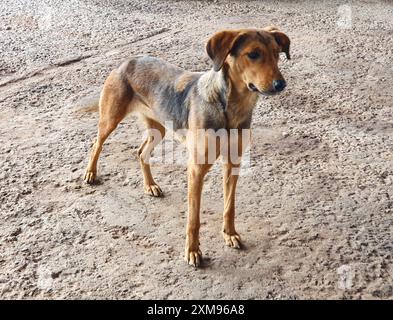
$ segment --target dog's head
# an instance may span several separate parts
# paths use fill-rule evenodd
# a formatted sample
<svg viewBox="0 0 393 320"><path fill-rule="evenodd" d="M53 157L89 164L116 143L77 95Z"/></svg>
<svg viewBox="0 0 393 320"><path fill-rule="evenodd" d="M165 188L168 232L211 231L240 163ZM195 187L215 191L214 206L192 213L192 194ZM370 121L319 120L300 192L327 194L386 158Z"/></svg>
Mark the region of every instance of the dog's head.
<svg viewBox="0 0 393 320"><path fill-rule="evenodd" d="M225 63L229 67L229 71L234 81L238 81L249 90L268 95L275 94L285 89L286 83L278 67L279 53L283 51L290 60L290 51L289 53L290 41L288 36L274 27L268 27L263 29L248 29L225 31L218 32L210 38L206 46L207 53L213 62L213 67L215 71L219 71Z"/></svg>

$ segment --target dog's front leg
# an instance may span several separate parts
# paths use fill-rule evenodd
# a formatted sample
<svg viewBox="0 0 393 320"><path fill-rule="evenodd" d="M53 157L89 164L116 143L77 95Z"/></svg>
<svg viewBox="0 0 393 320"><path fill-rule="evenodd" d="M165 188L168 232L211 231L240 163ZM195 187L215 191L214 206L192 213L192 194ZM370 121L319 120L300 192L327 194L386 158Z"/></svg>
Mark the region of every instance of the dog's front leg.
<svg viewBox="0 0 393 320"><path fill-rule="evenodd" d="M240 167L240 165L235 165L231 163L225 163L223 166L223 183L224 201L223 224L223 233L224 239L227 245L234 248L241 248L241 242L240 237L236 231L234 219L235 219L235 195L238 178Z"/></svg>
<svg viewBox="0 0 393 320"><path fill-rule="evenodd" d="M236 132L232 130L228 145L228 154L223 156L223 185L224 201L223 224L223 233L224 239L227 245L234 248L241 248L242 245L240 237L235 228L235 196L237 183L240 171L241 158L250 142L250 130L240 130Z"/></svg>
<svg viewBox="0 0 393 320"><path fill-rule="evenodd" d="M185 260L191 265L196 267L201 264L202 254L199 248L199 239L200 217L200 206L203 181L206 174L211 166L210 164L191 164L188 165L188 215L187 230L185 252Z"/></svg>

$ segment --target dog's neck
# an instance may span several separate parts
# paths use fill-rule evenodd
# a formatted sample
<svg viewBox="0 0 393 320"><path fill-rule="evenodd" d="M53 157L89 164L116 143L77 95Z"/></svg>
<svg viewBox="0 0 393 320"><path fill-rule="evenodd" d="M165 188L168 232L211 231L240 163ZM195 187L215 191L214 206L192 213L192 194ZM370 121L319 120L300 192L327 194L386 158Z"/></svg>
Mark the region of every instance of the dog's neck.
<svg viewBox="0 0 393 320"><path fill-rule="evenodd" d="M237 73L230 68L227 64L225 64L223 70L227 82L230 89L228 92L228 109L233 108L235 112L252 112L252 110L255 106L258 98L258 94L249 90L247 86Z"/></svg>
<svg viewBox="0 0 393 320"><path fill-rule="evenodd" d="M222 69L217 72L212 69L203 74L198 84L199 91L204 100L210 103L220 104L227 119L229 129L230 128L236 128L243 122L251 118L252 111L257 101L257 93L249 91L244 82L239 79L237 79L235 74L231 73L229 67L225 64Z"/></svg>
<svg viewBox="0 0 393 320"><path fill-rule="evenodd" d="M224 72L221 70L216 73L213 69L203 73L199 81L198 86L199 92L203 99L209 103L218 104L222 105L223 109L226 110L227 108L228 100L229 88Z"/></svg>
<svg viewBox="0 0 393 320"><path fill-rule="evenodd" d="M258 96L256 92L251 92L243 82L233 73L231 71L227 65L224 65L223 68L216 72L212 69L206 72L202 75L198 85L200 94L207 102L214 103L221 103L227 112L232 107L234 108L251 109L255 106Z"/></svg>

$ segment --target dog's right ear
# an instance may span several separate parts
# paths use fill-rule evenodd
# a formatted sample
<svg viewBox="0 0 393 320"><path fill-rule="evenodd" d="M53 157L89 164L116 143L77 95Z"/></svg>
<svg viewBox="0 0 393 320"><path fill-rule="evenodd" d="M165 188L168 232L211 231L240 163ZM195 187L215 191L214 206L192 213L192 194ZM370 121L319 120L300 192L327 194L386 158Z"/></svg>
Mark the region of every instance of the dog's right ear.
<svg viewBox="0 0 393 320"><path fill-rule="evenodd" d="M213 35L207 42L206 49L208 56L212 59L214 71L219 71L222 67L226 58L230 52L236 40L239 35L239 31L222 31Z"/></svg>

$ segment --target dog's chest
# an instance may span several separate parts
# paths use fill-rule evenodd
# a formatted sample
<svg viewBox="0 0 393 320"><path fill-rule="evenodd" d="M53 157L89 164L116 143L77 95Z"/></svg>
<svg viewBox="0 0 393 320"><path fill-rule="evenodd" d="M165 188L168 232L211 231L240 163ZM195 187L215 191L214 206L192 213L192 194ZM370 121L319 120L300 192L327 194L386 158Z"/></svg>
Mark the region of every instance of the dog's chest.
<svg viewBox="0 0 393 320"><path fill-rule="evenodd" d="M242 129L249 128L251 123L252 113L253 109L253 105L249 105L249 106L234 104L230 104L227 109L226 112L226 120L227 128L232 129Z"/></svg>

